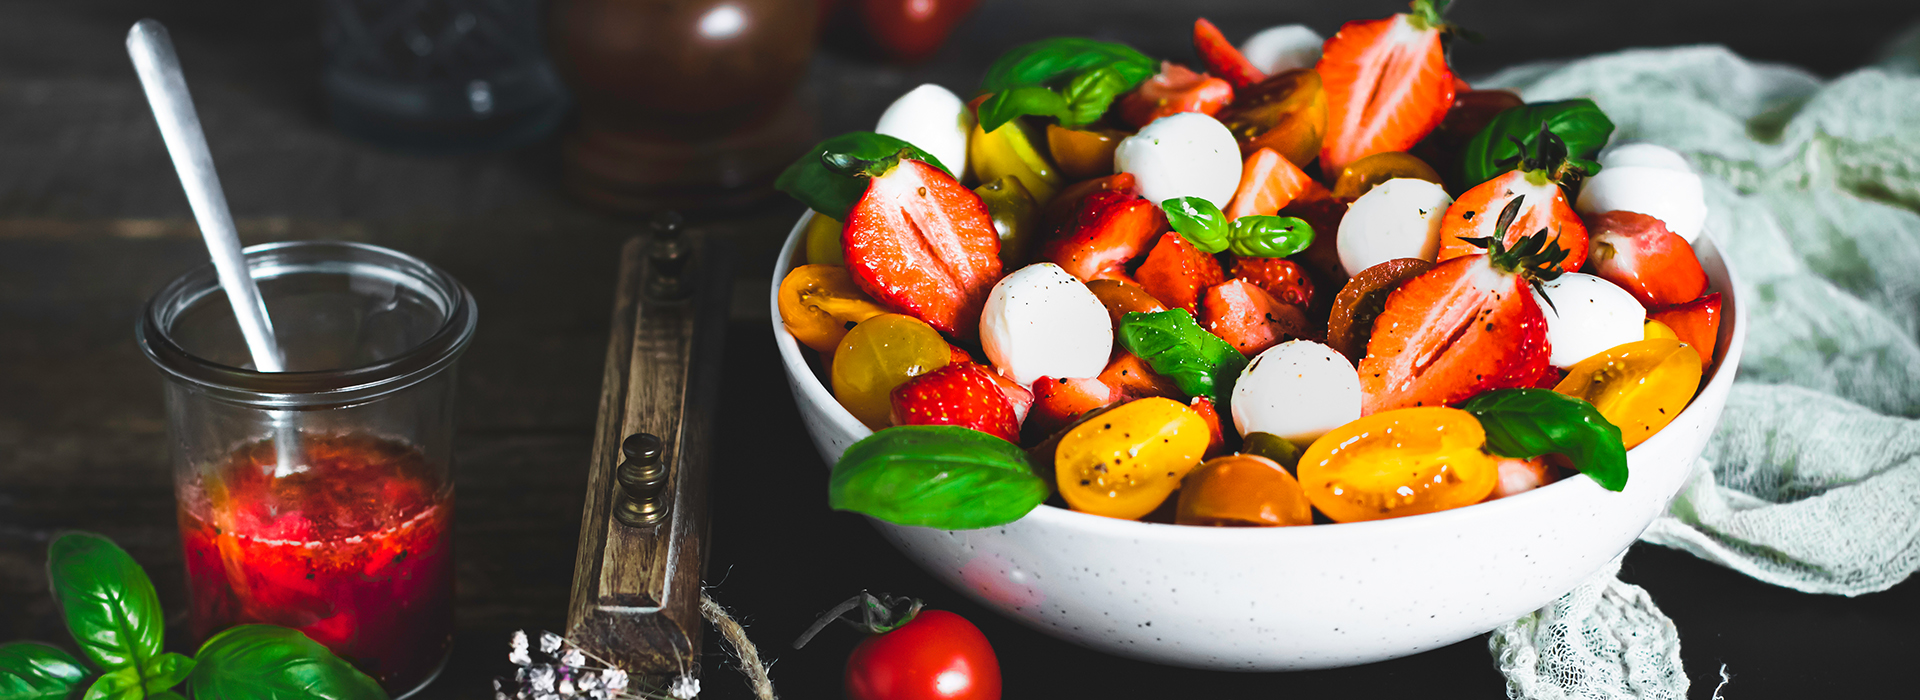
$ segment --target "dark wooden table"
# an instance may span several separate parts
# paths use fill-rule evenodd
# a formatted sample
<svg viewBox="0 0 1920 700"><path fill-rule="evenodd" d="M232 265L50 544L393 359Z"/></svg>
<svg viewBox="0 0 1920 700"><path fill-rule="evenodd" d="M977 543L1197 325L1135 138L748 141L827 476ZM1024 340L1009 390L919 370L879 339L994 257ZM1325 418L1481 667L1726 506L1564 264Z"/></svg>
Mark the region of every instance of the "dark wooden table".
<svg viewBox="0 0 1920 700"><path fill-rule="evenodd" d="M59 529L84 528L113 536L147 567L176 621L185 607L158 377L133 344L133 317L155 289L206 256L122 48L123 31L140 16L157 16L173 29L245 242L313 238L361 239L413 253L445 267L472 289L483 311L479 333L460 371L458 630L453 664L427 697L487 697L512 629L559 629L568 589L618 245L638 226L579 207L555 190L556 151L550 142L513 153L432 158L383 152L337 135L318 116L316 8L308 2L0 0L0 639L67 640L43 578L45 542ZM968 602L908 564L859 519L824 508L824 470L805 438L770 345L763 273L799 206L778 203L699 224L734 241L742 256L726 357L724 422L719 431L711 569L712 594L738 612L771 658L775 683L785 698L835 697L851 634L828 634L801 652L784 648L819 611L863 588L917 595L978 622L999 650L1010 697L1389 697L1503 694L1482 638L1390 663L1319 673L1218 675L1104 657L1039 635ZM1679 626L1695 697L1707 697L1724 662L1734 677L1730 697L1843 697L1902 676L1920 643L1920 585L1852 599L1801 594L1759 583L1683 554L1643 545L1629 554L1622 578L1645 587ZM1630 46L1718 42L1750 56L1836 74L1864 62L1878 44L1920 14L1903 3L1833 0L1818 5L1637 0L1574 4L1506 0L1466 3L1453 17L1487 35L1488 43L1459 47L1455 64L1470 76L1516 62L1575 56ZM1190 57L1182 27L1200 13L1237 39L1267 24L1301 20L1329 33L1345 18L1383 16L1400 2L1060 0L1038 3L986 0L951 45L922 67L890 67L831 50L816 58L805 89L823 134L868 127L893 95L926 80L963 90L1000 49L1038 37L1072 32L1127 41L1156 56ZM705 662L706 698L747 697L711 647Z"/></svg>

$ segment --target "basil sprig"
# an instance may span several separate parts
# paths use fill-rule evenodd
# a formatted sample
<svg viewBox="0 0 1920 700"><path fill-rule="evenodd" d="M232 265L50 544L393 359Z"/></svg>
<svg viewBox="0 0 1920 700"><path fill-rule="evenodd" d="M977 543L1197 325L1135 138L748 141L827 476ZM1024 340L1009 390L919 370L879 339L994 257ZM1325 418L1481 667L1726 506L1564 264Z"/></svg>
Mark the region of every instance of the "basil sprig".
<svg viewBox="0 0 1920 700"><path fill-rule="evenodd" d="M386 697L377 683L332 654L323 646L295 630L271 625L240 625L224 631L207 640L198 653L200 668L192 677L190 686L196 698L257 698L302 697L324 700L344 700Z"/></svg>
<svg viewBox="0 0 1920 700"><path fill-rule="evenodd" d="M1264 215L1252 215L1229 221L1222 211L1209 200L1198 197L1182 197L1163 201L1161 206L1172 228L1201 251L1210 254L1228 250L1241 257L1285 257L1301 252L1312 244L1314 233L1311 224L1299 218Z"/></svg>
<svg viewBox="0 0 1920 700"><path fill-rule="evenodd" d="M1074 37L1058 37L1025 44L1002 55L988 70L982 81L981 91L993 95L980 105L978 115L982 130L991 131L1020 116L1029 115L1056 118L1064 127L1078 127L1101 119L1114 100L1154 74L1157 62L1124 44Z"/></svg>
<svg viewBox="0 0 1920 700"><path fill-rule="evenodd" d="M27 642L17 642L0 646L0 698L24 700L66 700L90 672L79 660L61 649L43 644Z"/></svg>
<svg viewBox="0 0 1920 700"><path fill-rule="evenodd" d="M1233 384L1247 362L1246 358L1230 344L1199 326L1190 314L1180 308L1151 313L1131 312L1123 317L1119 329L1120 340L1127 351L1146 361L1155 372L1171 378L1181 391L1191 396L1205 396L1214 400L1224 415Z"/></svg>
<svg viewBox="0 0 1920 700"><path fill-rule="evenodd" d="M1628 481L1628 466L1620 429L1605 418L1587 401L1550 390L1522 388L1497 390L1479 395L1461 404L1461 408L1475 415L1486 433L1488 449L1504 457L1527 459L1550 453L1563 454L1571 460L1574 467L1607 489L1620 492Z"/></svg>
<svg viewBox="0 0 1920 700"><path fill-rule="evenodd" d="M833 468L829 486L829 504L833 509L862 513L891 523L954 530L999 526L1019 519L1045 500L1051 489L1030 468L1025 451L1006 440L971 429L947 425L926 426L902 426L883 429L847 448Z"/></svg>
<svg viewBox="0 0 1920 700"><path fill-rule="evenodd" d="M880 162L903 155L938 167L952 175L952 171L933 156L900 138L865 131L843 134L826 140L816 145L787 168L775 181L776 189L785 192L814 210L843 222L853 207L865 193L870 180L848 166L858 163Z"/></svg>
<svg viewBox="0 0 1920 700"><path fill-rule="evenodd" d="M1522 157L1522 146L1529 152L1536 148L1544 122L1547 131L1558 137L1565 145L1570 162L1590 175L1598 173L1600 167L1594 159L1607 142L1615 126L1592 100L1582 98L1561 101L1525 104L1502 111L1467 143L1462 153L1462 187L1470 188L1514 169Z"/></svg>

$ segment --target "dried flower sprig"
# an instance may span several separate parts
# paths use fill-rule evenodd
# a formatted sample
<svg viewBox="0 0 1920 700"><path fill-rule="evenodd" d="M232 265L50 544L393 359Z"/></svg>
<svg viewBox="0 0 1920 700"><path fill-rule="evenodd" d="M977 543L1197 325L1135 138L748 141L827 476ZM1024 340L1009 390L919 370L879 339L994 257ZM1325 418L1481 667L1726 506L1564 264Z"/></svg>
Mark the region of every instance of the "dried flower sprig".
<svg viewBox="0 0 1920 700"><path fill-rule="evenodd" d="M557 634L542 631L539 636L537 654L533 651L528 634L522 629L511 636L508 660L517 667L512 680L494 679L495 700L696 700L700 691L699 680L686 673L679 674L665 689L634 684L628 673L609 660L597 656Z"/></svg>

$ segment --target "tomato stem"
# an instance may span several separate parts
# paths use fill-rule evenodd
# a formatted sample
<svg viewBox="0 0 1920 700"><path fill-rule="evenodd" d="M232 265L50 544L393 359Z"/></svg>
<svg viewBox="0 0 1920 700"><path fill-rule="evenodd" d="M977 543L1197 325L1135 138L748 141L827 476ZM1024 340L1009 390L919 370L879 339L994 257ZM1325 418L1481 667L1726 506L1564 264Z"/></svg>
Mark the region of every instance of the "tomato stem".
<svg viewBox="0 0 1920 700"><path fill-rule="evenodd" d="M835 606L818 618L793 644L793 648L800 649L831 623L838 620L873 635L885 634L910 622L924 606L924 602L917 599L881 594L877 596L867 591L861 593ZM856 608L862 610L859 621L845 617Z"/></svg>

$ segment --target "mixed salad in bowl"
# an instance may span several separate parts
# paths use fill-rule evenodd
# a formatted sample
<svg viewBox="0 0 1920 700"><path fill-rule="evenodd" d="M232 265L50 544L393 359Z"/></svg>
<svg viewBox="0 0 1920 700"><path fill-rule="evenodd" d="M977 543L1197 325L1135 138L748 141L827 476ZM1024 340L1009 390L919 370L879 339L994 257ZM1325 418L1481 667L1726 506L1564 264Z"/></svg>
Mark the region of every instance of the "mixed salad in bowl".
<svg viewBox="0 0 1920 700"><path fill-rule="evenodd" d="M952 530L1005 525L1046 503L1104 517L1199 526L1300 526L1420 515L1500 499L1579 473L1616 492L1628 481L1626 452L1668 426L1694 398L1714 363L1721 303L1693 249L1706 215L1699 179L1680 155L1652 144L1608 144L1614 126L1591 100L1527 103L1511 92L1473 89L1447 67L1444 2L1414 1L1410 13L1348 24L1326 41L1298 25L1267 30L1235 48L1204 18L1193 26L1198 70L1107 42L1065 37L1019 46L992 64L970 100L930 84L899 97L874 129L825 140L783 174L778 185L811 208L794 264L775 293L782 325L813 351L838 403L874 433L844 450L830 480L831 505L895 523Z"/></svg>

